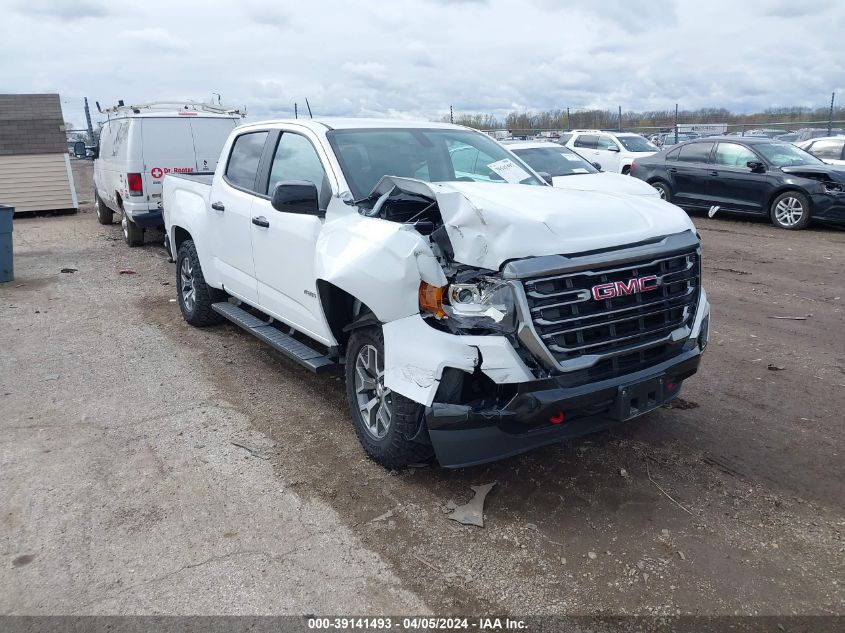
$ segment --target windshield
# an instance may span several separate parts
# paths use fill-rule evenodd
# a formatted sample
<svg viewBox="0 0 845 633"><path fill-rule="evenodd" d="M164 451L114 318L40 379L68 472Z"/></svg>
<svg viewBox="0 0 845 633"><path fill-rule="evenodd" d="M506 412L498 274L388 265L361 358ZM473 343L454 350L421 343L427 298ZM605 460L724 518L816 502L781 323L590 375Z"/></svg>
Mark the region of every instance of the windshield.
<svg viewBox="0 0 845 633"><path fill-rule="evenodd" d="M545 172L554 177L593 173L599 172L589 162L568 148L556 146L538 148L524 148L511 150L522 159L533 169L538 172Z"/></svg>
<svg viewBox="0 0 845 633"><path fill-rule="evenodd" d="M763 143L754 145L754 150L760 154L772 165L778 167L823 164L823 161L813 156L807 152L789 143Z"/></svg>
<svg viewBox="0 0 845 633"><path fill-rule="evenodd" d="M633 152L657 152L658 148L642 136L617 136L617 140L621 143L626 150Z"/></svg>
<svg viewBox="0 0 845 633"><path fill-rule="evenodd" d="M345 129L328 131L327 137L338 158L342 170L356 200L366 198L380 179L386 175L412 178L430 182L468 181L472 182L517 183L535 185L544 184L529 172L528 168L495 141L483 133L457 129L414 129L408 128L374 129Z"/></svg>

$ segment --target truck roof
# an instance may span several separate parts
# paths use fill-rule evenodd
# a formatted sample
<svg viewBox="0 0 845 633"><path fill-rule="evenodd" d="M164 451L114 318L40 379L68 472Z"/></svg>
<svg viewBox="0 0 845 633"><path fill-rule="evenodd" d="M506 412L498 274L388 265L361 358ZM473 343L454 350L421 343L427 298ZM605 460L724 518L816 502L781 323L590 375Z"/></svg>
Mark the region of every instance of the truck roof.
<svg viewBox="0 0 845 633"><path fill-rule="evenodd" d="M423 128L466 129L462 126L453 124L420 120L363 118L316 118L312 119L301 118L297 119L273 119L248 123L241 127L263 126L277 124L295 124L315 130L338 129L385 128Z"/></svg>

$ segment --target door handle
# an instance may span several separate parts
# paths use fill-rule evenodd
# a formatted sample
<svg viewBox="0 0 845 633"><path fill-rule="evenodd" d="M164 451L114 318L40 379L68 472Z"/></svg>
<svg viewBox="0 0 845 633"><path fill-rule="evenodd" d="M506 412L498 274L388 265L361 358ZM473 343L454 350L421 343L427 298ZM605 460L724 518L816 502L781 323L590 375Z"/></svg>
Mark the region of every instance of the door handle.
<svg viewBox="0 0 845 633"><path fill-rule="evenodd" d="M711 176L718 176L719 174L720 173L716 170L711 170L710 173Z"/></svg>
<svg viewBox="0 0 845 633"><path fill-rule="evenodd" d="M221 212L225 210L225 206L220 202L215 202L210 205L212 209L217 211L221 211Z"/></svg>
<svg viewBox="0 0 845 633"><path fill-rule="evenodd" d="M265 228L268 228L270 225L269 221L263 216L257 216L252 218L252 223L257 226Z"/></svg>
<svg viewBox="0 0 845 633"><path fill-rule="evenodd" d="M671 168L668 168L668 172L671 173L677 173L678 169L673 167L669 167Z"/></svg>

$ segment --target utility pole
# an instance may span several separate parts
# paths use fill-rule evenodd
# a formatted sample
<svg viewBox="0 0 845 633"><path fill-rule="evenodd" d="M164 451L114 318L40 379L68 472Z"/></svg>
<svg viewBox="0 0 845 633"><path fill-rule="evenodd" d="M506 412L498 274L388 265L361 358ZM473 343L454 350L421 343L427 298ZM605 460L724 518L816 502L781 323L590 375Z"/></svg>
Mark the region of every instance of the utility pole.
<svg viewBox="0 0 845 633"><path fill-rule="evenodd" d="M675 144L678 144L678 105L676 102L675 108L674 133L674 140Z"/></svg>
<svg viewBox="0 0 845 633"><path fill-rule="evenodd" d="M832 136L832 121L833 117L834 107L835 91L831 96L830 108L829 111L828 132L828 136Z"/></svg>
<svg viewBox="0 0 845 633"><path fill-rule="evenodd" d="M92 122L90 114L89 106L87 96L84 99L84 106L86 118L88 135L88 141L91 146L95 145L95 141Z"/></svg>
<svg viewBox="0 0 845 633"><path fill-rule="evenodd" d="M450 105L450 123L454 123L453 110L453 106Z"/></svg>
<svg viewBox="0 0 845 633"><path fill-rule="evenodd" d="M572 129L570 115L570 109L568 106L566 110L567 112L567 131L571 131Z"/></svg>
<svg viewBox="0 0 845 633"><path fill-rule="evenodd" d="M621 104L618 108L619 124L618 128L621 133L623 129L622 116L622 111Z"/></svg>

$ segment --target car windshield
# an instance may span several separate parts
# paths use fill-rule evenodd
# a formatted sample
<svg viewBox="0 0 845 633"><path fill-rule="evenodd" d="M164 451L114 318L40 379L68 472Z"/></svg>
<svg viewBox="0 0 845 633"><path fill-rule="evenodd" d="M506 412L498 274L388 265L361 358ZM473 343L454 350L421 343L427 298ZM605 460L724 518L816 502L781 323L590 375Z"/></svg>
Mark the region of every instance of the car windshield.
<svg viewBox="0 0 845 633"><path fill-rule="evenodd" d="M658 148L642 136L617 136L617 140L623 145L626 150L633 152L657 152Z"/></svg>
<svg viewBox="0 0 845 633"><path fill-rule="evenodd" d="M823 164L823 161L817 158L805 151L789 143L762 143L754 145L754 150L760 154L772 165L778 167Z"/></svg>
<svg viewBox="0 0 845 633"><path fill-rule="evenodd" d="M362 199L368 196L381 178L386 175L412 178L430 182L462 181L545 185L530 172L529 168L488 136L482 133L459 129L415 128L374 128L370 129L345 129L328 131L327 136L355 199Z"/></svg>
<svg viewBox="0 0 845 633"><path fill-rule="evenodd" d="M529 148L520 148L511 150L524 161L537 172L545 172L554 177L594 173L599 172L589 162L568 148L556 146Z"/></svg>

